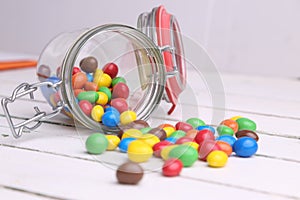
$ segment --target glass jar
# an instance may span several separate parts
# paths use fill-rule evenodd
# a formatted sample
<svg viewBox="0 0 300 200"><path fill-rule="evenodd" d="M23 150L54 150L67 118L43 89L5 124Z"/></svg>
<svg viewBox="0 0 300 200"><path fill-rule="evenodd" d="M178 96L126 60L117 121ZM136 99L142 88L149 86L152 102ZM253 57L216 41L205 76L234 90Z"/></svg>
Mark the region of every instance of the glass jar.
<svg viewBox="0 0 300 200"><path fill-rule="evenodd" d="M13 136L17 138L21 136L24 130L32 130L38 127L43 119L50 118L62 112L71 117L76 121L88 128L106 133L115 133L120 131L119 127L108 127L100 123L95 121L84 113L80 108L72 86L72 75L74 67L80 66L80 61L84 58L90 56L97 58L98 62L98 68L100 69L107 63L113 62L119 66L119 74L125 78L127 84L130 89L130 94L127 100L130 109L136 112L138 119L146 120L157 107L162 99L164 99L172 104L169 114L174 110L176 105L179 94L184 90L186 82L185 64L183 59L184 55L179 26L174 16L167 13L164 7L154 8L151 12L141 14L138 19L138 29L123 25L117 24L109 24L95 27L91 29L87 29L61 34L56 37L48 44L40 55L37 68L37 75L40 82L35 84L21 84L15 91L15 97L7 98L2 102ZM37 114L32 118L16 125L13 124L6 104L13 102L15 98L23 96L27 94L32 94L39 86L48 103L52 106L53 113L47 114L36 109Z"/></svg>

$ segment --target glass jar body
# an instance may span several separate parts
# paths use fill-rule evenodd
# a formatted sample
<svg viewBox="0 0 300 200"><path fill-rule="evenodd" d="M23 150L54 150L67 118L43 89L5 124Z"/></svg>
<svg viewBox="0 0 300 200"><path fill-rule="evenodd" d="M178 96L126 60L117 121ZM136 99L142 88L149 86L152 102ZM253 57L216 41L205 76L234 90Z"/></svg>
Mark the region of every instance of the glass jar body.
<svg viewBox="0 0 300 200"><path fill-rule="evenodd" d="M38 63L37 74L39 81L44 82L60 83L58 88L54 89L46 86L42 87L42 93L50 105L54 108L60 105L64 105L64 113L78 121L84 126L94 130L102 130L106 133L116 132L120 129L117 127L109 127L105 126L101 123L95 121L89 116L82 112L80 108L72 86L72 78L74 71L74 67L79 67L82 59L89 56L97 57L98 65L98 69L102 69L107 63L113 63L117 64L119 69L118 76L124 77L129 88L130 92L127 102L130 109L136 112L138 119L147 119L160 103L164 92L166 80L165 69L161 52L149 37L134 28L122 25L110 24L73 32L60 34L49 43L41 54Z"/></svg>

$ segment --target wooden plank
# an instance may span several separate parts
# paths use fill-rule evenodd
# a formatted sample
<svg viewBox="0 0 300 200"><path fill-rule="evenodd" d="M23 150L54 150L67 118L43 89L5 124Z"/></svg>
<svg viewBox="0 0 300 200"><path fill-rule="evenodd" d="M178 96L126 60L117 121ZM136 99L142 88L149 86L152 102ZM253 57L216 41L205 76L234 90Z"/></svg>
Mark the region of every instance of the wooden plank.
<svg viewBox="0 0 300 200"><path fill-rule="evenodd" d="M38 152L30 152L18 149L5 147L1 147L0 156L0 162L5 164L0 165L0 170L10 172L0 174L0 184L12 185L19 188L41 193L45 195L71 199L83 199L89 197L97 197L103 193L107 195L112 194L114 198L130 197L132 199L139 199L143 196L143 199L164 198L181 199L186 198L186 195L191 196L199 196L199 188L201 188L201 195L212 199L223 198L232 198L233 193L235 198L252 199L294 199L293 193L284 194L279 192L271 193L256 186L259 190L247 188L247 183L242 187L236 187L237 179L241 180L242 178L234 175L236 171L227 169L226 173L222 170L198 166L184 169L181 177L173 178L165 178L160 175L160 171L152 172L146 171L142 181L136 186L120 185L116 183L115 170L104 165L98 162L85 161L46 154L42 154ZM230 184L225 184L218 180L224 179L224 176ZM167 192L172 188L171 194ZM281 167L287 167L283 163ZM256 159L252 164L258 162ZM217 181L215 183L209 180ZM270 181L274 180L271 177Z"/></svg>
<svg viewBox="0 0 300 200"><path fill-rule="evenodd" d="M4 186L0 186L0 194L2 199L6 199L21 200L27 199L34 200L47 200L54 199L56 198L45 197L45 195L32 193L27 191L21 190L20 190L17 188L8 187Z"/></svg>

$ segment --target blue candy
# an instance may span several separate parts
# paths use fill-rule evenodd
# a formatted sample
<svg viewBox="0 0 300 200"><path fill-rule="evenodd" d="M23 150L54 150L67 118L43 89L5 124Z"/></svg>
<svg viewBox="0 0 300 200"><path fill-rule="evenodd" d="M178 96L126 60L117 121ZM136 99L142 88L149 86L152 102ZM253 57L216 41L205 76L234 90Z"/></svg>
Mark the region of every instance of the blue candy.
<svg viewBox="0 0 300 200"><path fill-rule="evenodd" d="M174 144L174 142L175 144L178 138L173 137L169 137L165 139L165 140L170 142Z"/></svg>
<svg viewBox="0 0 300 200"><path fill-rule="evenodd" d="M119 147L120 151L124 153L126 153L129 145L130 143L131 142L137 139L135 138L125 138L121 140L118 147Z"/></svg>
<svg viewBox="0 0 300 200"><path fill-rule="evenodd" d="M216 140L218 140L223 141L229 143L233 148L234 143L236 142L236 138L232 136L228 135L223 135L216 138Z"/></svg>
<svg viewBox="0 0 300 200"><path fill-rule="evenodd" d="M241 137L235 142L233 146L233 150L236 154L237 156L242 157L249 157L253 155L257 152L258 146L256 140L250 137Z"/></svg>
<svg viewBox="0 0 300 200"><path fill-rule="evenodd" d="M215 130L212 126L206 125L202 126L199 126L195 129L200 130L202 130L207 129L211 131L215 134Z"/></svg>
<svg viewBox="0 0 300 200"><path fill-rule="evenodd" d="M86 74L88 81L89 82L93 82L93 75L88 73Z"/></svg>
<svg viewBox="0 0 300 200"><path fill-rule="evenodd" d="M120 114L114 111L107 111L103 114L102 119L102 123L106 126L111 127L115 127L119 124L120 120Z"/></svg>

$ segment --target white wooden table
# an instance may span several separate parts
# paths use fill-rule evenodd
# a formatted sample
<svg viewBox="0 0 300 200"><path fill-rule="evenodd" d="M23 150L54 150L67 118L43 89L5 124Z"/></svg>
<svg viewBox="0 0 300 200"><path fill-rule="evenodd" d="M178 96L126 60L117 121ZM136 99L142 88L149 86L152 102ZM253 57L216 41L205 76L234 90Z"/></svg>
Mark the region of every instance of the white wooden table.
<svg viewBox="0 0 300 200"><path fill-rule="evenodd" d="M2 109L0 111L0 199L135 199L257 199L300 199L300 80L290 78L256 77L252 76L229 74L221 74L225 90L226 98L225 108L213 108L208 92L205 88L197 86L195 82L190 81L189 86L194 88L194 92L198 99L197 105L181 102L185 109L198 110L199 117L211 124L214 109L226 118L238 115L250 118L257 123L260 137L259 143L259 149L256 155L250 158L242 158L231 156L226 167L218 169L209 168L206 163L200 161L189 168L184 168L180 176L173 178L166 178L161 175L162 160L153 157L149 162L141 164L146 170L142 181L136 186L121 185L117 183L115 176L116 167L127 160L126 155L118 152L106 152L99 156L88 155L85 151L84 142L88 134L78 133L71 120L62 115L56 117L46 122L36 130L29 133L25 133L23 137L17 140L12 137ZM37 81L34 68L0 71L0 97L9 96L14 88L22 82L32 83ZM51 110L41 94L36 94L36 100L32 101L25 98L21 100L11 108L16 120L20 120L33 114L32 109L33 105L37 105L42 109ZM161 116L160 112L167 109L163 103L158 112L154 113L149 121L154 126L162 122L169 122L174 124L183 117L189 117L189 112L183 112L178 108L172 116Z"/></svg>

